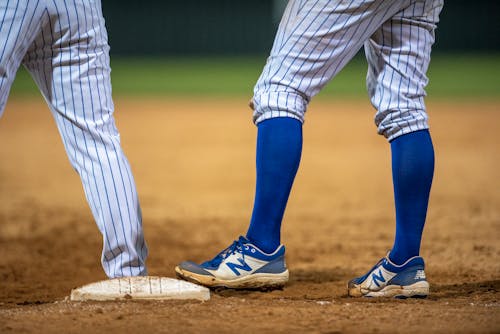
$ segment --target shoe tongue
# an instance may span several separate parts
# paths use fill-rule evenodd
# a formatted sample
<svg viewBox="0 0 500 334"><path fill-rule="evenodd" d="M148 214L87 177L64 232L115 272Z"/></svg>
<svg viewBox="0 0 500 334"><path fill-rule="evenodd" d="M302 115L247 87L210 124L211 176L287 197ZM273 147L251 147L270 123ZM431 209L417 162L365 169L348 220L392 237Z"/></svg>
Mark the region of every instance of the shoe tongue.
<svg viewBox="0 0 500 334"><path fill-rule="evenodd" d="M204 262L202 265L207 265L211 267L218 267L219 264L227 257L230 252L229 248L228 248L218 254L212 259Z"/></svg>
<svg viewBox="0 0 500 334"><path fill-rule="evenodd" d="M220 254L224 258L225 258L231 254L236 250L242 250L242 246L247 243L249 243L249 242L245 237L241 236L240 236L238 240L238 241L233 242L233 244Z"/></svg>
<svg viewBox="0 0 500 334"><path fill-rule="evenodd" d="M242 236L239 237L239 242L243 244L246 244L251 242L246 238L247 237Z"/></svg>

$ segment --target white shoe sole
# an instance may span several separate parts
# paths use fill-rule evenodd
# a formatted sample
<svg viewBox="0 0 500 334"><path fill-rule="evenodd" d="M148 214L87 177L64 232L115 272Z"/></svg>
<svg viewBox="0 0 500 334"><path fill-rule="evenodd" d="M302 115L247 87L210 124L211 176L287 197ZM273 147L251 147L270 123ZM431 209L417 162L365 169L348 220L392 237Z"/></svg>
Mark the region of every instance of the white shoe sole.
<svg viewBox="0 0 500 334"><path fill-rule="evenodd" d="M390 285L386 286L380 290L372 291L367 289L363 289L361 286L357 285L348 289L349 296L356 297L383 297L406 298L425 298L429 293L429 283L426 281L420 281L410 285L406 286L394 285Z"/></svg>
<svg viewBox="0 0 500 334"><path fill-rule="evenodd" d="M282 273L277 274L263 273L251 274L229 280L223 279L219 279L213 276L201 275L184 270L178 266L175 269L177 276L191 282L199 284L210 288L222 287L236 289L273 289L282 287L289 281L289 271L287 270Z"/></svg>

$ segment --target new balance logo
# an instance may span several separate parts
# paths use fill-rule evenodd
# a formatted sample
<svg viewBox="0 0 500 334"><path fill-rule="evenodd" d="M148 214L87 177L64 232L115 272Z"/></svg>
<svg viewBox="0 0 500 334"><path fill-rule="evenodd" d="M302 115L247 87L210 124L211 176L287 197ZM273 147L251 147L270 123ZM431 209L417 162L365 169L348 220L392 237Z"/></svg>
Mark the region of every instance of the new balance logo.
<svg viewBox="0 0 500 334"><path fill-rule="evenodd" d="M415 279L426 279L426 276L424 270L417 270L415 275Z"/></svg>
<svg viewBox="0 0 500 334"><path fill-rule="evenodd" d="M372 274L372 281L378 286L376 287L380 287L379 281L383 283L386 282L386 281L382 273L380 268L378 271L378 276L374 271Z"/></svg>
<svg viewBox="0 0 500 334"><path fill-rule="evenodd" d="M226 263L226 265L236 274L234 275L240 276L240 272L237 269L248 271L251 271L252 269L243 259L239 258L237 259L240 263L241 264L231 263Z"/></svg>

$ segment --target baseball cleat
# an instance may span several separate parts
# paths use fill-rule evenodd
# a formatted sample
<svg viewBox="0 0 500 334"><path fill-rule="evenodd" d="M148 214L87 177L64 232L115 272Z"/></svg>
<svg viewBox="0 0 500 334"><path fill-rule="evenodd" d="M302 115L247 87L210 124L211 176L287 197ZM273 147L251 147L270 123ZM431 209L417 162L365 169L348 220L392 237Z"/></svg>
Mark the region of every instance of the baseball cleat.
<svg viewBox="0 0 500 334"><path fill-rule="evenodd" d="M426 280L426 276L424 270L424 261L422 257L412 257L403 264L399 266L391 262L388 255L383 258L367 273L363 276L352 279L348 284L348 295L352 297L383 297L406 298L412 297L417 298L425 298L429 292L429 284Z"/></svg>
<svg viewBox="0 0 500 334"><path fill-rule="evenodd" d="M175 269L177 276L188 281L200 284L211 288L220 287L239 289L266 289L281 288L288 282L289 274L284 258L285 248L282 244L272 253L268 254L263 252L244 237L240 236L238 240L234 241L230 246L221 252L211 260L201 264L197 264L190 261L184 262L178 265Z"/></svg>

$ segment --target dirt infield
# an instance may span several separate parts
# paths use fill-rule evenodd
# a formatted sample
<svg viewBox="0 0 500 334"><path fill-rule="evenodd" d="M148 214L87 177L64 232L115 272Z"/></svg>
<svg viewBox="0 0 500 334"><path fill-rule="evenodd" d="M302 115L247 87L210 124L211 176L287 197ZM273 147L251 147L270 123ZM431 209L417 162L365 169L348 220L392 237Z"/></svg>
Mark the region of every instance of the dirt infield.
<svg viewBox="0 0 500 334"><path fill-rule="evenodd" d="M422 251L427 263L426 271L431 285L431 295L425 300L387 300L353 299L346 296L346 281L365 271L391 247L394 228L389 146L375 131L371 106L366 102L317 101L311 105L304 131L305 140L302 162L285 217L283 241L287 246L287 259L292 279L286 289L267 293L252 291L223 291L212 294L210 302L139 302L73 303L66 300L71 288L104 278L99 261L101 240L85 200L79 179L68 163L54 123L41 99L22 101L18 99L9 101L0 128L0 332L135 333L239 332L243 333L270 332L350 333L365 332L453 332L457 333L500 332L500 102L429 102L431 124L436 153L436 173ZM149 274L174 276L173 266L183 260L205 260L245 231L253 203L255 131L244 99L175 101L121 99L116 101L118 126L122 134L122 142L135 174L143 211L145 231L150 251Z"/></svg>

